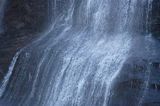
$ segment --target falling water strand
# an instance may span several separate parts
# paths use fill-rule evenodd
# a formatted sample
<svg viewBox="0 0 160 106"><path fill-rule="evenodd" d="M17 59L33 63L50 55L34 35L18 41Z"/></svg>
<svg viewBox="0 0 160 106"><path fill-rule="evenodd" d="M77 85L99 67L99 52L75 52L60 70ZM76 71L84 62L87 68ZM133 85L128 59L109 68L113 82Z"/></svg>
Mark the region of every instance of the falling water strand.
<svg viewBox="0 0 160 106"><path fill-rule="evenodd" d="M142 95L139 101L138 106L143 106L143 103L148 90L150 78L151 71L150 66L151 68L151 63L148 63L147 65L147 69L145 73L145 79L143 89Z"/></svg>
<svg viewBox="0 0 160 106"><path fill-rule="evenodd" d="M149 34L150 28L150 23L151 19L149 18L151 18L150 13L151 15L152 5L153 0L148 0L147 4L146 19L146 33L147 35L145 37L145 41L148 43L144 46L147 46L145 48L148 54L150 52L150 48L151 48L149 45L149 44L152 40L152 37L150 33ZM151 68L151 64L149 60L148 62L147 69L145 73L145 75L144 88L143 86L144 89L142 93L142 95L139 101L138 106L142 106L146 95L148 90L150 78L151 70L150 66Z"/></svg>
<svg viewBox="0 0 160 106"><path fill-rule="evenodd" d="M152 4L153 0L148 0L147 3L146 17L146 33L148 34L151 29L150 30L151 22L151 16L150 16L152 12Z"/></svg>
<svg viewBox="0 0 160 106"><path fill-rule="evenodd" d="M17 52L13 58L11 63L9 67L9 69L7 73L2 81L2 83L0 89L0 97L2 97L4 92L5 92L6 88L12 74L16 63L19 56L21 52L20 50L19 52Z"/></svg>

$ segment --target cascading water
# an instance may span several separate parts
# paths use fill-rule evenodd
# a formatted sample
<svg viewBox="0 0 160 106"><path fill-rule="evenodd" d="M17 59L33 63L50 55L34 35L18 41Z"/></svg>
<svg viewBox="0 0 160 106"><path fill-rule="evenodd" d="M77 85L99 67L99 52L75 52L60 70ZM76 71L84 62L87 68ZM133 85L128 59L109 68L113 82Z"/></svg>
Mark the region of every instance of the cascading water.
<svg viewBox="0 0 160 106"><path fill-rule="evenodd" d="M148 0L81 0L83 1L75 0L50 0L48 4L53 4L50 9L54 10L52 18L55 18L53 24L43 37L24 48L19 54L14 57L13 61L0 89L2 91L1 104L7 104L7 106L108 106L110 101L110 96L115 92L111 92L112 86L116 78L119 74L124 63L130 54L133 36L140 34L142 25L139 22L143 21L143 16L144 10L142 7L146 2ZM59 6L62 2L64 6L63 8ZM16 61L19 56L18 62Z"/></svg>

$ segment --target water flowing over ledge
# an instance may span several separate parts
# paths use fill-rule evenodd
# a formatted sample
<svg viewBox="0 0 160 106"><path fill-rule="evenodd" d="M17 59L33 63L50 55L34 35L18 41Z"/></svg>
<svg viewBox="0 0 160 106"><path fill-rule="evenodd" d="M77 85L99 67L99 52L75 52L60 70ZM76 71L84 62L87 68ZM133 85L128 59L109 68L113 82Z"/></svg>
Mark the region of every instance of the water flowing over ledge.
<svg viewBox="0 0 160 106"><path fill-rule="evenodd" d="M124 65L127 60L132 54L133 45L136 41L134 36L140 36L145 27L145 33L149 33L149 16L152 0L111 0L85 0L81 1L75 0L48 0L51 7L49 10L55 10L51 16L51 26L43 36L31 44L24 48L22 52L17 52L12 61L8 72L4 78L2 85L0 89L1 103L7 102L7 106L112 106L113 96L116 95L113 89L120 75ZM139 100L133 104L142 105L144 101L144 97L148 90L146 89L138 96ZM146 82L143 87L147 88L149 82L150 70L145 74ZM151 47L144 43L145 47L144 51ZM62 2L64 4L63 9L61 6ZM142 15L146 15L145 19ZM153 38L149 38L148 42ZM150 53L147 50L147 55ZM12 75L12 80L9 79ZM150 44L154 44L154 42Z"/></svg>

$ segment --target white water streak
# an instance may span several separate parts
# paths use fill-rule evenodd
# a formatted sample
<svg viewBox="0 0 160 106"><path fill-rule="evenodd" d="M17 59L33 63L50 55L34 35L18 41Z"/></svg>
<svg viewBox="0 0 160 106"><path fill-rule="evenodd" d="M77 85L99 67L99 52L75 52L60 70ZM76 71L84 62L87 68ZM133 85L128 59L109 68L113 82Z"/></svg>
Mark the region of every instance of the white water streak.
<svg viewBox="0 0 160 106"><path fill-rule="evenodd" d="M0 97L2 97L4 92L5 92L6 88L7 84L8 86L9 81L14 69L16 63L19 56L21 52L22 51L18 51L13 58L11 63L9 67L9 69L7 73L2 82L2 84L0 88Z"/></svg>

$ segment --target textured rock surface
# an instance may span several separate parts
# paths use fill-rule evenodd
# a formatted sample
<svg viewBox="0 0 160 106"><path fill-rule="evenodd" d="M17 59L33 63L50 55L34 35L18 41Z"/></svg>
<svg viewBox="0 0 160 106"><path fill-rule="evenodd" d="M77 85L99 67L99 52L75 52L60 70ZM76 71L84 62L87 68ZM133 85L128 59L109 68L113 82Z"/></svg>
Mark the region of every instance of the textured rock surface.
<svg viewBox="0 0 160 106"><path fill-rule="evenodd" d="M3 22L6 24L4 24L5 28L5 32L0 34L0 71L1 69L0 77L4 72L2 71L6 71L9 63L10 63L11 60L16 51L23 47L29 43L35 38L36 38L38 34L39 37L39 33L43 32L45 29L48 13L48 4L47 0L11 0L11 1L7 3L7 7L5 11L5 14Z"/></svg>
<svg viewBox="0 0 160 106"><path fill-rule="evenodd" d="M151 31L156 38L160 39L160 0L153 0L152 14L151 23Z"/></svg>

